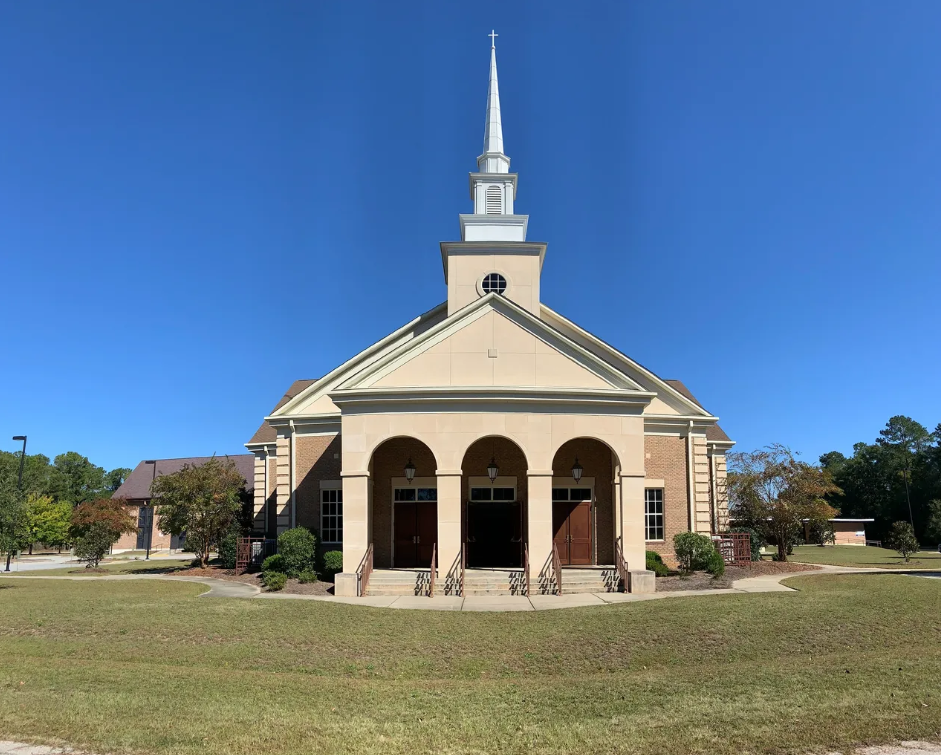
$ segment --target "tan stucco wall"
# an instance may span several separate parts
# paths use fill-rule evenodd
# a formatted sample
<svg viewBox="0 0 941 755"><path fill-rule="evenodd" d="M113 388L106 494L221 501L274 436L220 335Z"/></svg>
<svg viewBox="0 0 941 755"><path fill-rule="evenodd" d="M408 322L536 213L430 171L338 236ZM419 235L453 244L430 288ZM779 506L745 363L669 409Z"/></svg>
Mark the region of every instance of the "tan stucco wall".
<svg viewBox="0 0 941 755"><path fill-rule="evenodd" d="M485 275L491 272L501 273L507 280L508 286L505 296L530 312L537 313L539 308L540 264L539 257L531 254L516 256L504 253L499 255L451 255L448 260L448 311L450 315L479 298L478 283Z"/></svg>
<svg viewBox="0 0 941 755"><path fill-rule="evenodd" d="M658 436L650 435L645 438L645 460L646 476L647 480L662 480L664 491L664 542L646 542L646 549L659 553L669 560L673 559L673 538L675 534L689 530L688 468L687 457L687 438L675 436ZM647 484L651 487L658 486L654 484Z"/></svg>

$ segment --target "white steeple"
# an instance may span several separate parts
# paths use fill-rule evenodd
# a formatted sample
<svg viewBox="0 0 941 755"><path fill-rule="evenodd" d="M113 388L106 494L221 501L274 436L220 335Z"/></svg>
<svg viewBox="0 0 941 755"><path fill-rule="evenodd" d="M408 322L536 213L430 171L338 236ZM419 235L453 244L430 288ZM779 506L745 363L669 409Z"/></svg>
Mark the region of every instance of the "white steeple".
<svg viewBox="0 0 941 755"><path fill-rule="evenodd" d="M509 159L503 152L503 138L497 70L495 47L495 38L497 34L492 31L490 36L492 40L488 96L487 103L483 153L477 160L478 170L483 173L509 173Z"/></svg>

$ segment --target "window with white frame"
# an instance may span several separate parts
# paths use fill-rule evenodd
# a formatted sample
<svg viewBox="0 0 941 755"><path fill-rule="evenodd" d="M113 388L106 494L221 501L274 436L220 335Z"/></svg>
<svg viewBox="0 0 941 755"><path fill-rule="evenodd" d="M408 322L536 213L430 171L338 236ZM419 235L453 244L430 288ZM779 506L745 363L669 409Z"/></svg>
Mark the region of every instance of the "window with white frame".
<svg viewBox="0 0 941 755"><path fill-rule="evenodd" d="M394 489L394 502L437 502L437 489L424 487L400 487Z"/></svg>
<svg viewBox="0 0 941 755"><path fill-rule="evenodd" d="M514 502L516 499L514 487L472 487L470 490L470 499L472 502L485 501L499 501Z"/></svg>
<svg viewBox="0 0 941 755"><path fill-rule="evenodd" d="M342 489L322 489L321 494L321 538L323 543L338 544L343 542L343 506Z"/></svg>
<svg viewBox="0 0 941 755"><path fill-rule="evenodd" d="M645 539L648 541L660 541L664 540L663 488L647 488L645 491Z"/></svg>
<svg viewBox="0 0 941 755"><path fill-rule="evenodd" d="M571 487L552 488L552 501L572 501L579 502L592 500L592 489L588 487L581 488Z"/></svg>

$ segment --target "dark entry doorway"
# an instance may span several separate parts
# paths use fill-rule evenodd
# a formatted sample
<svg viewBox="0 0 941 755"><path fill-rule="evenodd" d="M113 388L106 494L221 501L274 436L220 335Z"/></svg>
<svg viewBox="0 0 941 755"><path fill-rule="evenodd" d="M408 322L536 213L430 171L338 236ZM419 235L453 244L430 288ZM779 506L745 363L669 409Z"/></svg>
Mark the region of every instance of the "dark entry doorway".
<svg viewBox="0 0 941 755"><path fill-rule="evenodd" d="M395 568L429 568L437 536L437 513L436 492L435 488L404 488L394 490L394 563Z"/></svg>
<svg viewBox="0 0 941 755"><path fill-rule="evenodd" d="M149 506L141 505L138 510L138 526L136 544L136 550L146 550L150 544L149 540L152 538L153 516L153 507Z"/></svg>
<svg viewBox="0 0 941 755"><path fill-rule="evenodd" d="M587 489L553 489L553 537L562 565L591 565L593 560L591 490Z"/></svg>
<svg viewBox="0 0 941 755"><path fill-rule="evenodd" d="M521 568L523 559L523 514L521 502L512 500L515 492L513 488L472 488L471 493L472 500L468 501L466 511L467 566L475 568Z"/></svg>

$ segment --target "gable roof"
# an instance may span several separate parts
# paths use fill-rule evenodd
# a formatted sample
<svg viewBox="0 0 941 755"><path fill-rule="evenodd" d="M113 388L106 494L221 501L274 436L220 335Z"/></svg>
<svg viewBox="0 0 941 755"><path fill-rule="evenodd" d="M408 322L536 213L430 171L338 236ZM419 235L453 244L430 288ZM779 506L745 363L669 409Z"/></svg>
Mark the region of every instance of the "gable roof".
<svg viewBox="0 0 941 755"><path fill-rule="evenodd" d="M706 428L706 440L717 441L731 442L731 439L717 423ZM664 381L680 393L701 407L703 406L694 396L683 382L675 379L668 379Z"/></svg>
<svg viewBox="0 0 941 755"><path fill-rule="evenodd" d="M442 320L415 337L401 344L352 375L339 386L339 390L372 387L380 377L397 369L403 364L428 350L491 311L495 311L571 360L588 372L598 377L613 390L630 391L639 391L643 390L631 377L607 361L602 359L560 331L506 297L495 293L485 295L464 307L456 313Z"/></svg>
<svg viewBox="0 0 941 755"><path fill-rule="evenodd" d="M303 379L301 380L295 380L275 406L270 413L272 414L298 395L307 388L317 382L318 379ZM250 444L259 443L272 443L276 441L277 434L275 428L269 424L267 420L264 420L261 425L249 441Z"/></svg>
<svg viewBox="0 0 941 755"><path fill-rule="evenodd" d="M245 481L246 491L254 490L254 456L250 454L239 454L214 457L188 457L156 460L156 472L153 465L144 460L139 463L113 495L114 498L140 499L151 499L151 487L154 477L178 472L186 465L201 466L213 458L233 461L238 471Z"/></svg>

